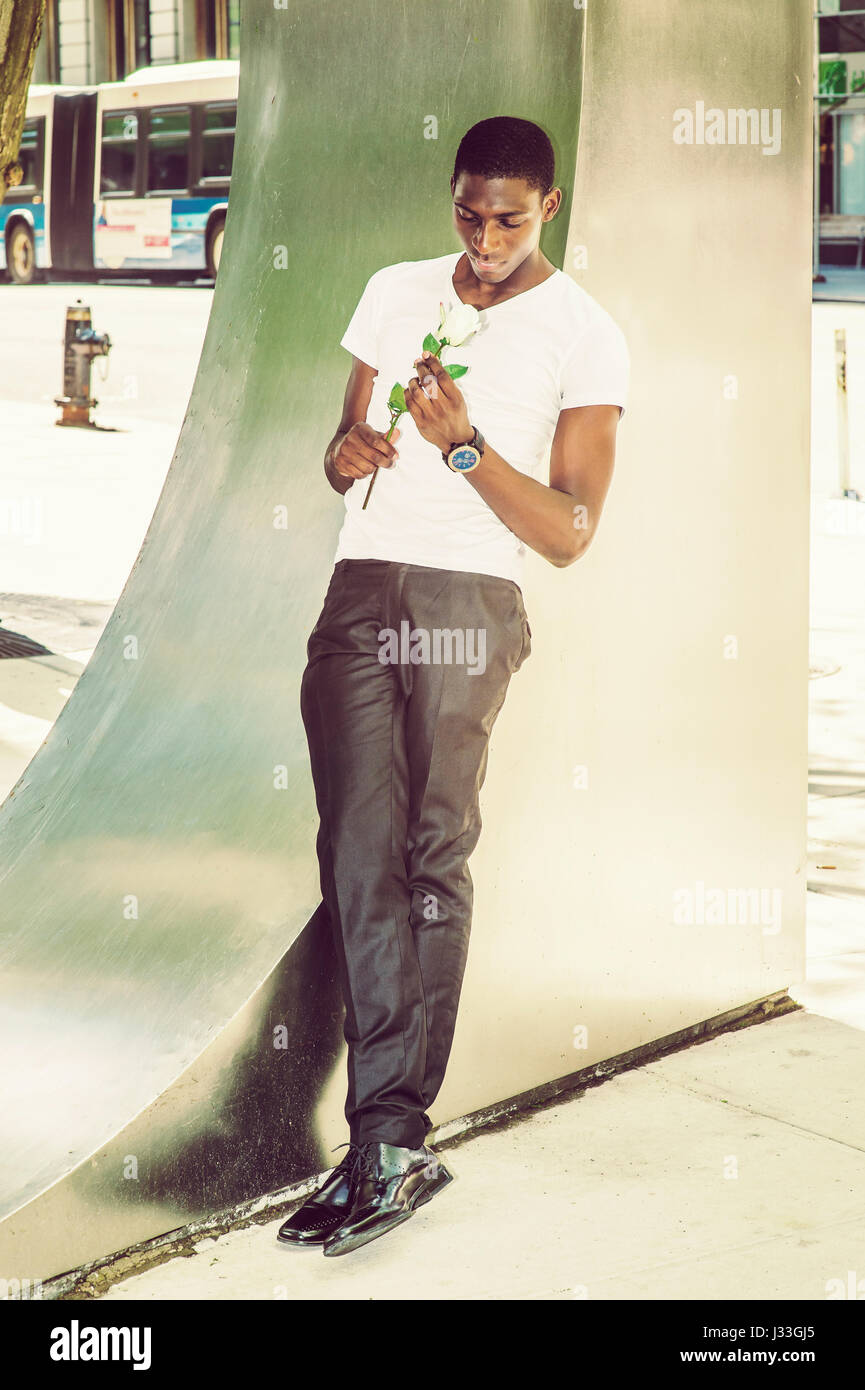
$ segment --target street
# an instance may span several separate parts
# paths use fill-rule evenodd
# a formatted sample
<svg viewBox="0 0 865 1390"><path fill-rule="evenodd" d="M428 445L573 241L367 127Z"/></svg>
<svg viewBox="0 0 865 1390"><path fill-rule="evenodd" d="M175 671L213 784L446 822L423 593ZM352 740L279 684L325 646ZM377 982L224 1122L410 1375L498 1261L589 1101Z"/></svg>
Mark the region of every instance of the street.
<svg viewBox="0 0 865 1390"><path fill-rule="evenodd" d="M47 647L52 655L0 662L0 800L7 795L48 733L97 644L140 549L169 469L194 379L213 295L213 288L62 284L21 287L0 283L0 622L5 644L21 633ZM79 298L91 308L95 330L108 333L113 345L108 359L95 359L90 390L99 403L92 416L101 429L58 428L54 397L62 394L63 339L66 309Z"/></svg>
<svg viewBox="0 0 865 1390"><path fill-rule="evenodd" d="M62 346L66 308L80 299L90 307L95 330L109 333L112 344L104 386L100 376L106 369L105 360L95 363L91 390L101 404L95 413L96 421L129 425L138 419L160 422L178 430L191 391L213 295L212 286L166 286L69 283L23 286L0 283L0 420L6 400L44 406L46 420L55 418L54 397L62 393ZM4 458L10 441L4 427L2 446Z"/></svg>
<svg viewBox="0 0 865 1390"><path fill-rule="evenodd" d="M195 375L214 291L208 288L60 284L22 287L0 284L0 591L5 597L1 616L9 627L9 595L37 595L69 600L89 600L114 605L138 553L169 468ZM56 426L61 412L53 400L63 393L63 339L66 309L79 299L91 309L94 330L110 335L111 354L93 360L91 376L95 429Z"/></svg>

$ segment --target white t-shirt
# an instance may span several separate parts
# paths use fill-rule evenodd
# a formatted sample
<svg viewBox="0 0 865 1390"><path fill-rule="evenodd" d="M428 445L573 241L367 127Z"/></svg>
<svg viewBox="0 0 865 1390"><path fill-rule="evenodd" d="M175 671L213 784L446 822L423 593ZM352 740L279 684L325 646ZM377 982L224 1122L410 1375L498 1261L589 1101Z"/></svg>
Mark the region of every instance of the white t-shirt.
<svg viewBox="0 0 865 1390"><path fill-rule="evenodd" d="M629 380L629 355L624 335L609 313L569 276L557 269L545 282L479 312L481 326L462 346L443 348L443 364L459 363L470 369L455 382L466 401L469 418L492 448L512 466L548 485L550 449L560 410L590 404L617 404L624 413ZM374 558L502 576L520 585L526 546L494 513L467 478L449 470L438 447L421 436L408 410L397 421L399 457L390 468L379 469L368 507L361 510L372 476L356 480L344 495L346 512L334 559ZM427 333L437 333L442 302L446 310L462 303L451 280L462 251L435 258L397 263L378 270L369 279L340 344L377 371L366 421L385 432L390 422L387 400L396 381L407 386Z"/></svg>

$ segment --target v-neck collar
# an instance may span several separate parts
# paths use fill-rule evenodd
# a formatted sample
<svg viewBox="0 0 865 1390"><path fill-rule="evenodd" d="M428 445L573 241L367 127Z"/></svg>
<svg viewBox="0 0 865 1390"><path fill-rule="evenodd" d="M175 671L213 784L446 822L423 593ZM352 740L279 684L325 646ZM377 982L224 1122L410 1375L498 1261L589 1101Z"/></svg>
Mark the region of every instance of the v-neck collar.
<svg viewBox="0 0 865 1390"><path fill-rule="evenodd" d="M517 293L497 303L486 306L466 306L477 308L478 313L484 313L501 308L508 304L542 289L562 273L557 267L545 280L525 290ZM447 262L447 279L450 292L455 298L457 302L457 307L467 303L461 299L453 280L453 275L459 261L464 253L460 251L453 256L449 256Z"/></svg>

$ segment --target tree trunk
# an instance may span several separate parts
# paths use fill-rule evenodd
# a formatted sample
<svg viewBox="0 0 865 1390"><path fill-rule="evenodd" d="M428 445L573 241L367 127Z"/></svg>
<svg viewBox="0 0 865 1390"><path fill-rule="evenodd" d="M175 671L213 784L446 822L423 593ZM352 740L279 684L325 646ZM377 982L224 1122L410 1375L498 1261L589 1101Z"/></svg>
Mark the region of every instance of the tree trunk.
<svg viewBox="0 0 865 1390"><path fill-rule="evenodd" d="M25 116L27 97L37 46L41 37L46 0L0 0L0 201L8 188L20 181L17 159Z"/></svg>

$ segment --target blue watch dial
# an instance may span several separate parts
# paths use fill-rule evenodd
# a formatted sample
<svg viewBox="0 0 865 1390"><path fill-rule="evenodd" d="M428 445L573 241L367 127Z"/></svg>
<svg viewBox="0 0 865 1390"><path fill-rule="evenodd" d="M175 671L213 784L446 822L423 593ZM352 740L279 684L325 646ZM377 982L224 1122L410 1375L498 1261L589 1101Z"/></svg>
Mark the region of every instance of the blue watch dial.
<svg viewBox="0 0 865 1390"><path fill-rule="evenodd" d="M480 458L480 452L471 445L465 445L453 452L450 456L450 462L452 467L460 471L464 471L472 469Z"/></svg>

